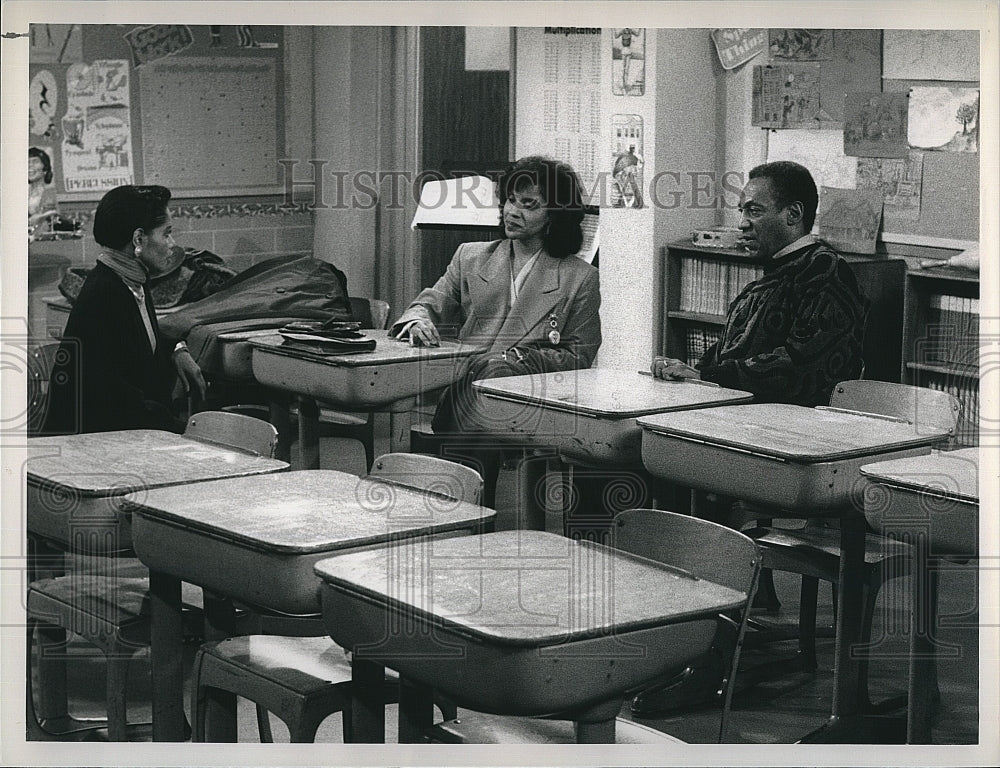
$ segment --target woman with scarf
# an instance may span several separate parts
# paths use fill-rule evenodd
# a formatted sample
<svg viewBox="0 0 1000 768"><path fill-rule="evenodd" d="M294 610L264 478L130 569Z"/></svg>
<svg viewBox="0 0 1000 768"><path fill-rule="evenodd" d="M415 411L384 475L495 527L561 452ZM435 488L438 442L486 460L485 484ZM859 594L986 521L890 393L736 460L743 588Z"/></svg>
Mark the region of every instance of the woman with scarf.
<svg viewBox="0 0 1000 768"><path fill-rule="evenodd" d="M193 386L205 395L205 380L183 342L167 339L160 332L148 285L150 279L169 272L176 264L170 212L167 207L172 193L164 187L124 185L108 191L97 206L94 218L94 238L103 249L87 278L72 309L50 379L49 405L43 434L66 434L131 429L162 429L180 432L185 425L171 413L172 394L178 385L189 392Z"/></svg>

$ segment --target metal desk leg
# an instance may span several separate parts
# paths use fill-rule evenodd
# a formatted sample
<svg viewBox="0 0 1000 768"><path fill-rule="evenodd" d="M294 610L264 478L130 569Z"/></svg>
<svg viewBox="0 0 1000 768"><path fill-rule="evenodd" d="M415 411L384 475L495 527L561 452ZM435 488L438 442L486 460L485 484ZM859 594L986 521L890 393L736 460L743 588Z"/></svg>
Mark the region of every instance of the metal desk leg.
<svg viewBox="0 0 1000 768"><path fill-rule="evenodd" d="M152 702L154 741L185 741L185 719L183 705L183 647L181 587L180 579L151 570L150 577Z"/></svg>
<svg viewBox="0 0 1000 768"><path fill-rule="evenodd" d="M533 530L544 531L546 526L546 517L548 497L548 466L552 457L548 456L541 457L532 455L529 448L528 454L517 464L517 483L518 495L516 507L518 514L517 528L521 530Z"/></svg>
<svg viewBox="0 0 1000 768"><path fill-rule="evenodd" d="M434 698L432 689L410 683L401 677L399 685L398 732L398 743L421 743L424 735L433 723L433 714Z"/></svg>
<svg viewBox="0 0 1000 768"><path fill-rule="evenodd" d="M205 741L213 743L233 743L238 742L236 698L235 694L213 689L208 694L206 704L206 716ZM231 637L235 632L235 611L231 599L204 590L203 596L205 627L205 639L212 641Z"/></svg>
<svg viewBox="0 0 1000 768"><path fill-rule="evenodd" d="M319 446L319 406L315 399L308 397L299 397L299 410L298 425L300 460L303 469L320 469Z"/></svg>
<svg viewBox="0 0 1000 768"><path fill-rule="evenodd" d="M277 395L272 395L269 404L269 420L278 432L278 437L274 455L276 459L288 462L290 458L290 448L293 441L289 404L288 399Z"/></svg>
<svg viewBox="0 0 1000 768"><path fill-rule="evenodd" d="M907 730L907 744L931 744L932 720L937 681L934 633L937 627L937 591L938 572L928 564L928 541L926 535L919 535L913 543L915 551L913 567L913 596L910 641Z"/></svg>
<svg viewBox="0 0 1000 768"><path fill-rule="evenodd" d="M390 420L390 452L401 452L406 453L410 452L410 432L412 424L411 411L415 403L415 398L408 398L394 402L389 406Z"/></svg>
<svg viewBox="0 0 1000 768"><path fill-rule="evenodd" d="M351 736L353 743L385 743L385 708L384 701L385 679L385 667L377 663L360 659L355 655L352 660L351 711Z"/></svg>

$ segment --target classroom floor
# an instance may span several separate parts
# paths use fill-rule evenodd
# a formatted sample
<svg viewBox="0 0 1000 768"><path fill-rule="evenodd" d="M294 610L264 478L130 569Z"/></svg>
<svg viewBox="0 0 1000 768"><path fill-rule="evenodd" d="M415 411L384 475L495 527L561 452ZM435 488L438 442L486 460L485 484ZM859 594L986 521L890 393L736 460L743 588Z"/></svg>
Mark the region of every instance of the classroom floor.
<svg viewBox="0 0 1000 768"><path fill-rule="evenodd" d="M978 740L978 589L974 567L942 573L940 584L942 622L950 624L937 632L946 656L939 661L940 706L934 723L933 744L975 744ZM792 744L823 722L829 713L832 690L833 639L818 640L819 669L813 673L800 673L739 690L734 702L730 740L737 743ZM876 700L905 691L906 639L897 628L907 626L907 579L897 579L883 588L872 637L885 637L884 649L898 652L895 657L872 663L870 675L872 698ZM78 641L70 646L75 657L69 665L70 709L75 715L96 717L103 715L104 665L100 655ZM715 743L719 721L719 709L701 708L661 718L639 720L689 743ZM137 723L150 721L149 652L140 653L132 665L130 685L130 720ZM323 440L321 466L362 473L364 465L359 445L350 441ZM794 575L777 573L774 580L782 604L779 612L756 615L771 622L793 623L798 615L798 584ZM513 472L503 471L498 488L498 528L513 527ZM794 652L794 641L744 652L742 670ZM240 704L239 734L240 742L258 742L254 707L245 701ZM321 727L316 741L330 743L342 742L340 715L332 715ZM829 625L832 621L832 600L829 585L821 585L818 625ZM388 742L396 741L395 707L388 707L386 718L386 733ZM287 741L287 732L281 722L271 717L275 741ZM188 646L186 660L188 673L195 649ZM104 739L104 733L97 730L86 738ZM136 732L137 738L149 738L148 728ZM626 702L621 716L632 718Z"/></svg>

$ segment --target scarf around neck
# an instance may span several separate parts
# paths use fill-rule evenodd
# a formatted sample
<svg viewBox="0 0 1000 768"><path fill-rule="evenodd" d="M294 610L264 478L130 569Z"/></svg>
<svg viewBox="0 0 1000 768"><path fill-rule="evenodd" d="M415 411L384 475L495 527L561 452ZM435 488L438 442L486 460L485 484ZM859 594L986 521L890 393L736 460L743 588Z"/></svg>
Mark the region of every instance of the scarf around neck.
<svg viewBox="0 0 1000 768"><path fill-rule="evenodd" d="M112 270L128 284L137 288L142 287L148 279L148 270L135 256L112 248L105 248L98 256L96 260Z"/></svg>

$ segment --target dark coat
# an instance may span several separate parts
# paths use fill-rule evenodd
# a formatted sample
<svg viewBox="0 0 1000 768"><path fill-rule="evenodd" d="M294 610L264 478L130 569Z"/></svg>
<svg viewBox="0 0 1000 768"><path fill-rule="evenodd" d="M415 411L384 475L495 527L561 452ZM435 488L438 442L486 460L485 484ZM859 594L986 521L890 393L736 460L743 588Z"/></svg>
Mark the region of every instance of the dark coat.
<svg viewBox="0 0 1000 768"><path fill-rule="evenodd" d="M146 291L146 307L158 342L154 355L134 296L118 275L104 264L99 263L90 272L71 311L64 333L63 341L50 377L48 409L43 434L70 434L131 429L162 429L180 432L183 425L170 414L170 400L177 374L171 359L174 342L163 337L159 330L150 292Z"/></svg>

